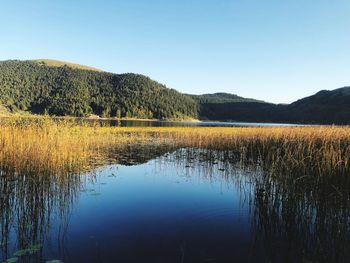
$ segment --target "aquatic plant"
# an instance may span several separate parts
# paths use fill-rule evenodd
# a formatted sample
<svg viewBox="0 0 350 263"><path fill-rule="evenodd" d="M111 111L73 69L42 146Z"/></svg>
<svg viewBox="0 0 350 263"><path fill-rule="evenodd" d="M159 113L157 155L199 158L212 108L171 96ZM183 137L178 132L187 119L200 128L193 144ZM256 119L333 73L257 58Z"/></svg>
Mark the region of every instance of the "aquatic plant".
<svg viewBox="0 0 350 263"><path fill-rule="evenodd" d="M158 168L164 171L176 169L182 174L189 178L194 177L202 181L219 182L227 187L234 185L241 191L242 205L249 205L251 214L252 240L254 241L251 252L251 261L256 261L276 262L348 262L350 255L350 174L337 174L333 176L319 176L315 174L292 174L264 172L261 167L258 168L253 164L240 169L240 162L235 163L228 152L218 150L187 148L182 148L168 156L161 157L158 161Z"/></svg>
<svg viewBox="0 0 350 263"><path fill-rule="evenodd" d="M45 172L61 172L80 171L88 169L92 166L110 162L123 162L123 158L132 164L131 155L144 151L145 156L150 149L156 150L162 147L173 149L186 147L215 149L230 152L230 158L241 161L241 164L256 163L273 173L279 171L291 174L299 173L304 174L309 172L320 175L329 175L349 171L350 157L350 128L333 126L283 127L237 127L233 128L213 127L104 127L97 123L92 123L70 119L54 119L46 117L18 118L10 118L0 119L0 170L8 170L21 173L31 171L41 174Z"/></svg>
<svg viewBox="0 0 350 263"><path fill-rule="evenodd" d="M171 137L167 134L161 141L159 138L165 130L151 128L152 133L158 131L152 144L146 141L140 149L131 142L126 148L106 148L109 152L100 151L107 159L116 156L114 161L129 164L131 158L133 163L143 162L157 157L157 168L165 170L180 166L187 179L197 173L201 180L220 181L226 186L234 185L239 186L244 195L245 202L251 206L254 249L258 253L260 248L267 253L263 256L273 261L272 255L288 256L297 262L300 258L307 262L313 259L321 259L317 262L345 262L349 255L350 205L350 179L347 173L340 172L346 170L346 166L330 175L316 172L303 174L302 169L294 173L288 170L274 168L270 170L265 162L254 163L253 158L263 158L259 155L251 156L242 162L242 156L239 151L220 147L214 144L195 145L199 141L184 144L175 140L166 141L174 146L159 148L155 147ZM27 254L31 245L45 242L45 235L49 232L50 217L58 216L61 222L62 238L64 236L70 209L77 195L84 193L89 196L99 196L94 187L83 184L84 180L92 180L97 186L98 180L94 181L94 173L89 173L92 179L83 174L77 175L68 173L56 175L31 173L27 175L2 173L0 177L0 202L1 244L5 244L3 250L4 259L14 255L9 242L11 230L15 229L18 248L25 248L16 255L20 257L42 257L40 253L33 255ZM279 247L281 240L290 247ZM133 129L121 129L130 133L133 137ZM174 183L183 183L182 178ZM226 132L236 132L236 128ZM145 130L139 127L134 131ZM291 253L284 253L283 249L287 250ZM162 165L162 159L167 161ZM177 128L173 132L180 132ZM191 131L186 128L184 132ZM179 148L173 152L174 147Z"/></svg>

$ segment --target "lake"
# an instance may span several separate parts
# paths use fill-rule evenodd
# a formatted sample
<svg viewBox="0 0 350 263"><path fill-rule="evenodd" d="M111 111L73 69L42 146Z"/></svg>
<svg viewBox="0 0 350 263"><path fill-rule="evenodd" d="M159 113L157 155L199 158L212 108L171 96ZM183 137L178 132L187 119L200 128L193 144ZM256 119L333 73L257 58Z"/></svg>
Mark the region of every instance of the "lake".
<svg viewBox="0 0 350 263"><path fill-rule="evenodd" d="M80 174L51 175L39 176L35 174L13 175L2 172L0 177L1 199L1 260L18 257L19 262L45 262L51 260L60 260L64 262L346 262L350 255L349 236L349 218L348 193L341 193L344 197L344 203L331 203L334 197L321 195L320 189L300 189L296 186L285 188L284 181L267 175L258 165L242 166L229 152L179 148L162 150L141 155L138 151L125 154L119 160Z"/></svg>
<svg viewBox="0 0 350 263"><path fill-rule="evenodd" d="M304 126L300 124L278 123L265 123L243 122L232 122L210 121L156 121L148 120L150 121L138 120L86 120L92 123L97 123L100 125L114 126L127 127L276 127L280 126L284 127L293 126Z"/></svg>

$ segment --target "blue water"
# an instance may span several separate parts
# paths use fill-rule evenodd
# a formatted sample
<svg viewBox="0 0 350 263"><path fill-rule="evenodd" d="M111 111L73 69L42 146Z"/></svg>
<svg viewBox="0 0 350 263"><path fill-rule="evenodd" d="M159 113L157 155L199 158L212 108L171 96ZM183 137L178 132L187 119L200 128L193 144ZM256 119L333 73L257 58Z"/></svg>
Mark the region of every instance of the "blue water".
<svg viewBox="0 0 350 263"><path fill-rule="evenodd" d="M209 121L193 121L195 122L187 121L153 121L131 120L124 120L120 121L112 120L88 120L91 122L98 122L102 124L107 124L111 126L134 127L278 127L283 126L281 127L296 126L304 126L300 124L278 123L266 123L244 122L231 122Z"/></svg>
<svg viewBox="0 0 350 263"><path fill-rule="evenodd" d="M247 256L250 239L249 213L248 208L241 199L241 193L238 186L222 181L222 172L217 171L208 178L203 177L199 171L192 168L165 169L156 159L145 164L134 166L123 166L115 165L106 167L98 171L97 182L85 184L84 188L92 189L100 195L94 195L90 192L81 194L69 224L69 242L65 244L68 257L64 258L64 262L113 262L112 260L123 262L139 262L145 260L149 262L182 262L182 257L185 262L213 260L231 260ZM108 177L115 173L116 177Z"/></svg>
<svg viewBox="0 0 350 263"><path fill-rule="evenodd" d="M146 162L131 166L116 164L107 165L79 175L54 176L49 178L25 175L15 179L0 174L1 201L0 206L1 244L0 261L13 258L20 249L27 249L35 245L40 245L40 250L24 255L18 256L18 262L45 262L49 260L60 260L64 262L243 262L335 262L345 262L349 255L349 209L339 209L309 195L294 192L286 193L278 189L278 182L269 177L264 177L264 172L258 168L241 167L236 163L221 159L218 153L203 154L204 150L187 151L180 149L172 153L151 157ZM320 198L319 193L316 188L314 194L316 198Z"/></svg>

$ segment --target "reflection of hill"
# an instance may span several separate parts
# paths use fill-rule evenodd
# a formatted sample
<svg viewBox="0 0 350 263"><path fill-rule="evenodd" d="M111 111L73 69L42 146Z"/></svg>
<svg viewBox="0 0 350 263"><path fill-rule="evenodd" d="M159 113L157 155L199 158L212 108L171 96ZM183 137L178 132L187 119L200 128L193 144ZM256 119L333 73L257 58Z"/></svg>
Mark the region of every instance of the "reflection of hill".
<svg viewBox="0 0 350 263"><path fill-rule="evenodd" d="M179 147L163 144L165 145L161 145L154 143L156 144L144 144L140 145L134 144L130 145L120 148L114 150L109 153L108 159L110 163L115 163L128 166L142 164L168 153L175 151Z"/></svg>

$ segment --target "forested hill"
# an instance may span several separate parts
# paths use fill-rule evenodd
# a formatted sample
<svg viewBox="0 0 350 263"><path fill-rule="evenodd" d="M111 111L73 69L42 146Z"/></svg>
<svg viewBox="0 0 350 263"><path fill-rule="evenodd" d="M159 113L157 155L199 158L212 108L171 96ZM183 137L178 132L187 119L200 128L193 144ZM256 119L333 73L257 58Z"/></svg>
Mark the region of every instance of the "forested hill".
<svg viewBox="0 0 350 263"><path fill-rule="evenodd" d="M350 124L350 87L344 87L339 89L331 90L323 90L313 95L299 100L291 104L287 107L291 119L300 120L298 121L307 123L312 121L318 123L326 123L333 124L331 123L342 124Z"/></svg>
<svg viewBox="0 0 350 263"><path fill-rule="evenodd" d="M193 95L188 95L190 96L199 103L201 104L212 103L231 103L250 102L254 102L263 103L263 101L247 98L241 97L235 94L225 93L213 93L213 94Z"/></svg>
<svg viewBox="0 0 350 263"><path fill-rule="evenodd" d="M253 99L244 98L233 94L221 93L198 95L190 95L182 94L142 75L132 74L116 74L105 72L94 68L81 65L52 60L20 61L12 60L0 62L0 116L8 115L9 112L24 111L41 114L45 113L58 116L86 116L94 114L104 117L111 117L171 119L179 119L198 118L204 120L259 122L277 122L300 123L329 124L350 124L350 86L330 91L321 91L313 95L285 105L268 103Z"/></svg>
<svg viewBox="0 0 350 263"><path fill-rule="evenodd" d="M20 61L12 60L0 62L0 104L12 111L21 110L36 113L46 113L59 116L67 115L76 116L86 116L90 114L95 114L106 117L152 118L163 119L174 119L197 118L198 110L198 104L191 98L152 80L146 76L134 74L115 74L94 70L90 68L80 68L75 64L58 64L51 61Z"/></svg>
<svg viewBox="0 0 350 263"><path fill-rule="evenodd" d="M316 124L350 124L350 87L346 87L334 90L323 90L313 95L299 100L290 104L273 104L239 97L219 96L215 94L200 96L193 96L199 103L199 114L201 119L226 121L265 122L280 122L293 123Z"/></svg>

